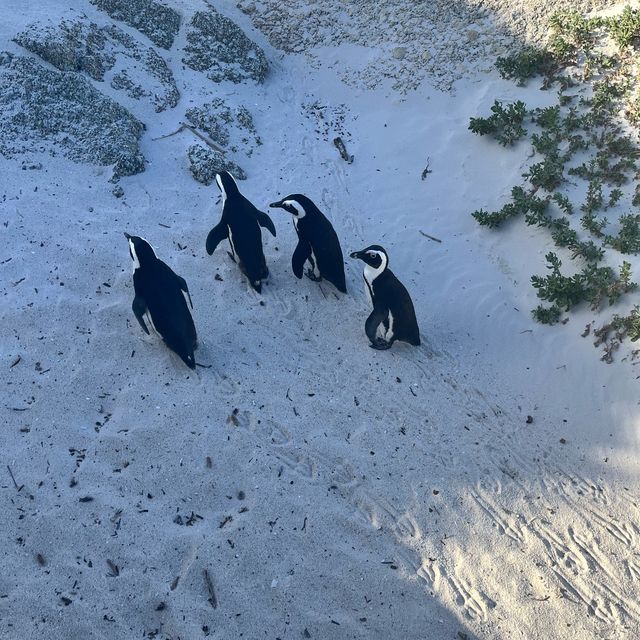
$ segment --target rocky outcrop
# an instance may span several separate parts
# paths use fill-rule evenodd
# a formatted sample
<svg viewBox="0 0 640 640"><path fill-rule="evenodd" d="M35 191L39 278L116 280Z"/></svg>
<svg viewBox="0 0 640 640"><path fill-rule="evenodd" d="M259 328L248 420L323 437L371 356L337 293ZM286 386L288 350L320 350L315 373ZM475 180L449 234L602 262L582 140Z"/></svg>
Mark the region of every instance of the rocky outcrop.
<svg viewBox="0 0 640 640"><path fill-rule="evenodd" d="M222 99L216 99L201 106L188 109L185 114L190 123L207 134L214 142L235 152L242 148L249 156L253 147L261 144L255 128L251 114L245 107L231 108Z"/></svg>
<svg viewBox="0 0 640 640"><path fill-rule="evenodd" d="M192 69L203 72L215 83L227 80L237 83L250 79L261 83L268 73L268 64L263 50L256 44L232 21L214 9L209 10L196 12L191 20L187 33L187 44L184 49L183 62Z"/></svg>
<svg viewBox="0 0 640 640"><path fill-rule="evenodd" d="M90 0L91 3L115 20L121 21L136 29L149 38L156 46L166 49L170 49L179 30L181 19L180 14L173 9L153 0Z"/></svg>
<svg viewBox="0 0 640 640"><path fill-rule="evenodd" d="M176 106L179 100L179 93L172 73L163 58L151 47L147 47L114 25L100 27L94 23L77 20L64 20L57 24L34 23L14 38L15 42L34 53L61 71L83 72L96 81L109 81L112 88L124 91L130 98L150 100L157 112Z"/></svg>
<svg viewBox="0 0 640 640"><path fill-rule="evenodd" d="M114 166L114 178L138 173L144 170L144 158L139 149L139 141L146 126L122 106L101 93L83 76L77 73L49 70L32 58L17 56L0 52L0 153L8 157L33 150L34 144L49 143L52 154L58 148L70 159L80 162Z"/></svg>
<svg viewBox="0 0 640 640"><path fill-rule="evenodd" d="M246 180L246 175L242 168L233 162L226 159L222 153L204 147L198 144L189 147L187 154L190 165L189 167L194 179L206 185L210 184L214 181L216 173L224 170L230 172L237 179Z"/></svg>

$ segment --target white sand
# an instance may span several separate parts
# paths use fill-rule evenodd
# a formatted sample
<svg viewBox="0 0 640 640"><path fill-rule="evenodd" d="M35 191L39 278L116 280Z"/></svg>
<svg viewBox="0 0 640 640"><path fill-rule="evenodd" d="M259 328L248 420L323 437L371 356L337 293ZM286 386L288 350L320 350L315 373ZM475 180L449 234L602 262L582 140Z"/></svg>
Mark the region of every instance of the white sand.
<svg viewBox="0 0 640 640"><path fill-rule="evenodd" d="M144 173L122 180L124 198L112 197L108 168L84 167L42 154L43 170L21 171L19 160L0 159L1 379L1 436L0 636L3 640L119 638L352 638L450 640L461 638L634 638L640 633L637 370L627 361L604 366L590 343L577 335L593 314L584 312L564 327L544 328L529 318L534 296L528 281L547 251L544 234L520 227L494 234L480 228L469 213L501 204L527 162L523 151L507 152L467 131L468 118L486 112L495 97L513 99L523 93L493 73L461 81L450 95L426 85L402 98L386 87L364 92L341 83L336 72L351 49L328 49L320 69L310 68L303 56L281 55L229 1L223 9L266 49L273 67L265 86L212 85L197 73L183 70L176 48L168 55L183 97L174 111L156 115L146 102L125 104L150 126L142 145L150 164ZM347 261L348 297L293 276L289 263L296 237L288 213L271 210L279 237L263 236L272 279L261 297L253 293L221 248L211 258L203 251L206 234L220 216L216 187L197 185L187 170L185 150L194 140L188 132L156 142L151 139L175 130L185 108L216 94L250 107L263 143L250 158L237 157L250 178L239 187L259 207L296 190L309 195L332 220L346 252L377 242L389 250L392 268L412 294L423 336L420 349L398 344L385 353L370 350L363 329L368 312L359 263ZM212 366L192 373L167 348L143 335L130 309L133 293L124 231L144 235L190 286L201 344L196 360ZM345 113L343 139L356 161L347 166L331 142L336 132L318 133L302 106L317 101L331 114ZM58 3L48 0L32 10L17 0L3 0L10 18L0 24L1 45L18 53L9 38L40 11L56 16ZM528 106L553 98L532 87L525 96ZM106 18L80 0L69 3L96 21ZM217 609L208 600L205 569L215 589ZM428 157L433 173L419 179Z"/></svg>

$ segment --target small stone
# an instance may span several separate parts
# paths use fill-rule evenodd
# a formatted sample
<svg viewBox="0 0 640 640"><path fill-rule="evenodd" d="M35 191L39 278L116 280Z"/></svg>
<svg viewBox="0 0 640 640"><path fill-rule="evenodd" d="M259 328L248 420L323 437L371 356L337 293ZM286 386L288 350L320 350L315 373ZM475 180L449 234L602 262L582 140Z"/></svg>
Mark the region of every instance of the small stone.
<svg viewBox="0 0 640 640"><path fill-rule="evenodd" d="M399 60L405 59L407 51L405 47L395 47L392 51L392 53L393 57Z"/></svg>
<svg viewBox="0 0 640 640"><path fill-rule="evenodd" d="M468 29L466 33L467 39L469 42L473 42L477 40L479 36L479 32L473 29Z"/></svg>
<svg viewBox="0 0 640 640"><path fill-rule="evenodd" d="M124 189L119 185L112 190L112 194L117 198L120 198L124 196Z"/></svg>

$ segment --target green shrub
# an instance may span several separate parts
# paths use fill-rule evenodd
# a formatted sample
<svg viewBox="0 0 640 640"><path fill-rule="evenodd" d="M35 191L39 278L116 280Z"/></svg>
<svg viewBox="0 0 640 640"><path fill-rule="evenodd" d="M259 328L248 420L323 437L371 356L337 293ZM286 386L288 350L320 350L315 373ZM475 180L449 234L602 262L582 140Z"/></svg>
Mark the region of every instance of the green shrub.
<svg viewBox="0 0 640 640"><path fill-rule="evenodd" d="M620 15L608 18L606 22L611 35L620 48L624 48L631 45L636 46L640 40L640 10L633 9L629 6L626 6Z"/></svg>
<svg viewBox="0 0 640 640"><path fill-rule="evenodd" d="M540 299L551 302L560 309L567 311L580 302L585 299L586 292L580 274L568 277L561 274L560 269L562 262L553 252L549 252L545 257L547 261L547 268L552 272L548 275L543 277L535 275L531 277L531 281L534 288L537 289L537 294Z"/></svg>
<svg viewBox="0 0 640 640"><path fill-rule="evenodd" d="M534 319L543 324L553 325L559 321L562 314L562 310L558 306L554 305L547 307L540 305L531 311Z"/></svg>
<svg viewBox="0 0 640 640"><path fill-rule="evenodd" d="M557 65L554 56L550 51L533 46L526 46L519 53L504 57L497 57L496 66L501 76L506 79L514 79L519 86L524 86L530 78L541 75L546 76L551 76Z"/></svg>
<svg viewBox="0 0 640 640"><path fill-rule="evenodd" d="M503 106L502 102L496 100L491 108L492 114L489 118L471 118L468 128L473 132L479 135L490 135L495 138L498 142L504 146L510 145L525 135L526 131L522 125L524 119L527 113L526 106L523 102L519 101Z"/></svg>
<svg viewBox="0 0 640 640"><path fill-rule="evenodd" d="M621 227L617 236L606 236L605 243L624 254L636 254L640 252L640 214L628 214L620 216L619 220Z"/></svg>

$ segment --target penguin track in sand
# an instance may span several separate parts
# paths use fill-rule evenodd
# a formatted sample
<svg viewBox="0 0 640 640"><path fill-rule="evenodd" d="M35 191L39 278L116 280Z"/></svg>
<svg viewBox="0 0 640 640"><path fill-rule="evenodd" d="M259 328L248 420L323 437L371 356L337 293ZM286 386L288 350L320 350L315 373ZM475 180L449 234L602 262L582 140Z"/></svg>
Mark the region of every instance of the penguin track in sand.
<svg viewBox="0 0 640 640"><path fill-rule="evenodd" d="M492 468L479 470L470 498L482 517L490 518L500 536L492 542L506 557L519 549L538 561L542 570L560 590L598 620L615 628L626 620L640 620L637 607L631 598L617 592L615 588L597 586L603 576L608 585L615 585L619 570L627 575L640 576L640 563L623 555L617 563L608 550L600 547L588 519L608 534L614 544L620 544L629 554L637 544L639 531L632 525L615 519L605 511L614 494L603 481L594 481L583 475L565 472L550 454L546 460L524 458L509 438L491 429L495 422L515 423L518 419L488 400L472 387L467 388L452 379L437 377L427 378L425 364L412 362L414 374L410 382L404 372L405 383L414 384L419 397L414 401L413 394L372 410L380 411L390 424L410 422L425 417L419 399L436 387L448 387L460 398L468 416L484 426L491 438L491 445L485 445ZM307 447L295 444L292 434L276 421L258 419L247 410L236 413L238 425L269 446L270 452L283 464L282 468L313 484L327 480L351 506L353 520L388 535L393 555L408 573L422 582L429 591L448 597L471 619L483 622L488 620L500 590L492 597L472 584L476 569L463 549L450 567L450 554L425 554L424 549L432 541L424 538L420 526L412 514L375 495L353 465L341 459L310 452ZM573 525L564 532L555 528L554 519L544 517L561 507L572 512ZM227 387L229 396L237 401L240 391L239 385L221 377L219 385ZM370 392L372 381L363 376L356 391L365 399ZM322 379L331 380L328 373Z"/></svg>
<svg viewBox="0 0 640 640"><path fill-rule="evenodd" d="M495 602L485 594L471 586L470 584L454 573L450 573L446 575L448 583L453 592L455 602L464 609L467 616L473 619L476 618L484 623L488 618L488 611L496 606Z"/></svg>
<svg viewBox="0 0 640 640"><path fill-rule="evenodd" d="M602 512L600 507L605 496L612 495L602 482L596 483L586 478L570 476L551 465L539 463L529 464L510 454L506 460L503 455L493 461L507 478L508 492L504 491L504 483L478 482L472 496L482 513L496 524L501 534L505 534L533 559L540 558L536 563L539 567L546 566L550 576L564 595L586 608L587 612L602 622L611 625L622 625L625 618L636 623L640 621L640 609L632 598L618 592L614 586L620 582L619 572L630 572L629 559L618 560L625 552L607 552L598 543L598 538L593 529L593 522L610 534L614 542L623 545L628 551L636 547L638 529L633 523L623 523ZM521 508L515 527L508 517L513 511L499 502L526 499L527 495L535 495L536 499L525 502L532 511L529 515ZM569 508L571 525L564 531L556 529L552 521L560 503ZM549 517L541 517L541 507L548 511ZM591 505L585 509L584 501ZM534 478L533 484L526 478Z"/></svg>
<svg viewBox="0 0 640 640"><path fill-rule="evenodd" d="M525 531L518 520L512 513L492 504L478 493L472 491L471 496L493 522L501 535L505 535L515 541L522 544L526 543L526 536Z"/></svg>
<svg viewBox="0 0 640 640"><path fill-rule="evenodd" d="M233 424L253 434L271 446L273 454L286 465L288 469L310 482L314 482L321 477L334 483L340 494L352 505L355 519L378 530L386 531L392 535L394 541L402 543L408 541L419 542L422 536L418 524L409 513L402 513L386 500L375 496L365 488L349 464L341 460L333 461L324 456L309 455L293 445L289 432L272 420L259 421L249 411L240 411L234 415Z"/></svg>

